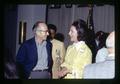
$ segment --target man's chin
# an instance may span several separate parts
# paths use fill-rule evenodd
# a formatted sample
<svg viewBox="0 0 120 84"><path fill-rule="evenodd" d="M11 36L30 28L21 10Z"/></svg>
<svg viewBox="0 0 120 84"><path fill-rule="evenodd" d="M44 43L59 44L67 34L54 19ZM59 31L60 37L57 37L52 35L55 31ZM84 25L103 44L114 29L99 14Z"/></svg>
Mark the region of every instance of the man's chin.
<svg viewBox="0 0 120 84"><path fill-rule="evenodd" d="M45 41L47 38L42 39Z"/></svg>

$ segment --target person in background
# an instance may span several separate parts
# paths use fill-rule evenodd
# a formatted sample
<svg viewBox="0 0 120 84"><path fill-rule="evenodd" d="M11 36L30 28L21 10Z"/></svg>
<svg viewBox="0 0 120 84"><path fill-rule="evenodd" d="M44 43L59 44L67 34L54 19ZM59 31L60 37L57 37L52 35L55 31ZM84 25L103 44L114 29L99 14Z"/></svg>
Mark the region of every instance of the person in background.
<svg viewBox="0 0 120 84"><path fill-rule="evenodd" d="M101 43L102 39L101 38L103 34L104 36L105 32L101 31L98 31L95 35L95 41L97 45L97 51L102 47L104 46L101 46ZM102 42L102 44L103 44L103 43Z"/></svg>
<svg viewBox="0 0 120 84"><path fill-rule="evenodd" d="M115 32L114 31L110 33L106 40L106 46L108 51L108 55L105 61L97 63L94 63L86 66L84 70L84 79L111 79L115 77Z"/></svg>
<svg viewBox="0 0 120 84"><path fill-rule="evenodd" d="M105 60L108 55L108 51L105 44L106 40L107 36L108 38L108 33L103 33L99 38L99 45L100 47L98 51L97 52L95 63L96 61L96 63L99 62L105 61Z"/></svg>
<svg viewBox="0 0 120 84"><path fill-rule="evenodd" d="M50 41L46 39L49 34L48 32L48 28L46 24L45 23L41 21L37 21L34 25L32 30L33 30L35 36L32 38L24 42L19 49L18 53L17 54L16 60L17 60L18 67L21 72L21 78L30 79L47 79L51 78L52 66L52 45Z"/></svg>
<svg viewBox="0 0 120 84"><path fill-rule="evenodd" d="M52 77L53 79L57 79L58 77L58 71L60 70L60 66L62 62L63 64L65 53L65 48L64 43L54 38L56 34L57 29L55 25L51 24L48 24L49 33L49 37L48 38L50 39L53 46L52 47L52 54L53 62L52 73Z"/></svg>
<svg viewBox="0 0 120 84"><path fill-rule="evenodd" d="M92 53L90 49L85 42L86 42L86 38L87 32L86 33L87 26L86 22L81 19L77 19L79 20L74 21L71 26L70 29L69 33L70 39L73 43L73 44L68 46L66 53L65 60L61 65L62 68L60 72L59 73L59 77L62 77L66 79L82 79L83 77L83 70L86 65L91 64L92 60Z"/></svg>
<svg viewBox="0 0 120 84"><path fill-rule="evenodd" d="M55 37L54 38L62 42L64 42L65 37L64 36L62 33L56 33Z"/></svg>

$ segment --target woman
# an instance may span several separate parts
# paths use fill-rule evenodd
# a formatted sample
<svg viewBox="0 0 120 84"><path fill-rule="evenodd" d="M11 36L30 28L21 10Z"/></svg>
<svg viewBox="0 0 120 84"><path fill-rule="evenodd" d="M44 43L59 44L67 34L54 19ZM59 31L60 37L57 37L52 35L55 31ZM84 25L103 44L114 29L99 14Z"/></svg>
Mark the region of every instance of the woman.
<svg viewBox="0 0 120 84"><path fill-rule="evenodd" d="M69 33L70 39L73 43L73 44L69 46L66 53L65 60L61 65L62 68L60 72L59 73L59 77L62 77L66 79L73 78L80 78L80 80L83 76L83 70L85 66L91 63L92 59L92 55L91 51L88 46L87 46L85 42L86 41L86 37L87 33L86 35L87 31L86 33L87 27L86 22L80 19L76 21L71 25Z"/></svg>

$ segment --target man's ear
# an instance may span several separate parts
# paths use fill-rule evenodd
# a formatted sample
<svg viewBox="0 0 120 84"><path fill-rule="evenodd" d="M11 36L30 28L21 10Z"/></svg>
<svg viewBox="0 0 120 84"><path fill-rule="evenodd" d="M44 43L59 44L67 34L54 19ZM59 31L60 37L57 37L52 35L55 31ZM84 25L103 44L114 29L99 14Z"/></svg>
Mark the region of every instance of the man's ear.
<svg viewBox="0 0 120 84"><path fill-rule="evenodd" d="M36 28L35 28L32 30L35 35L36 33Z"/></svg>
<svg viewBox="0 0 120 84"><path fill-rule="evenodd" d="M32 31L35 35L36 33L36 29L33 29Z"/></svg>

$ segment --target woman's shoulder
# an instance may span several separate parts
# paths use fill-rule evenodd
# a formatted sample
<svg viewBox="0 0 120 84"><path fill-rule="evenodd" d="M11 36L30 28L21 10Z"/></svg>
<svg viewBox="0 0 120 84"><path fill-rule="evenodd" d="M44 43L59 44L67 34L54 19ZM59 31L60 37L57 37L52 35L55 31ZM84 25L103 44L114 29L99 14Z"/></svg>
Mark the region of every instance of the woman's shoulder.
<svg viewBox="0 0 120 84"><path fill-rule="evenodd" d="M69 49L73 47L75 45L72 44L68 46L67 49Z"/></svg>

